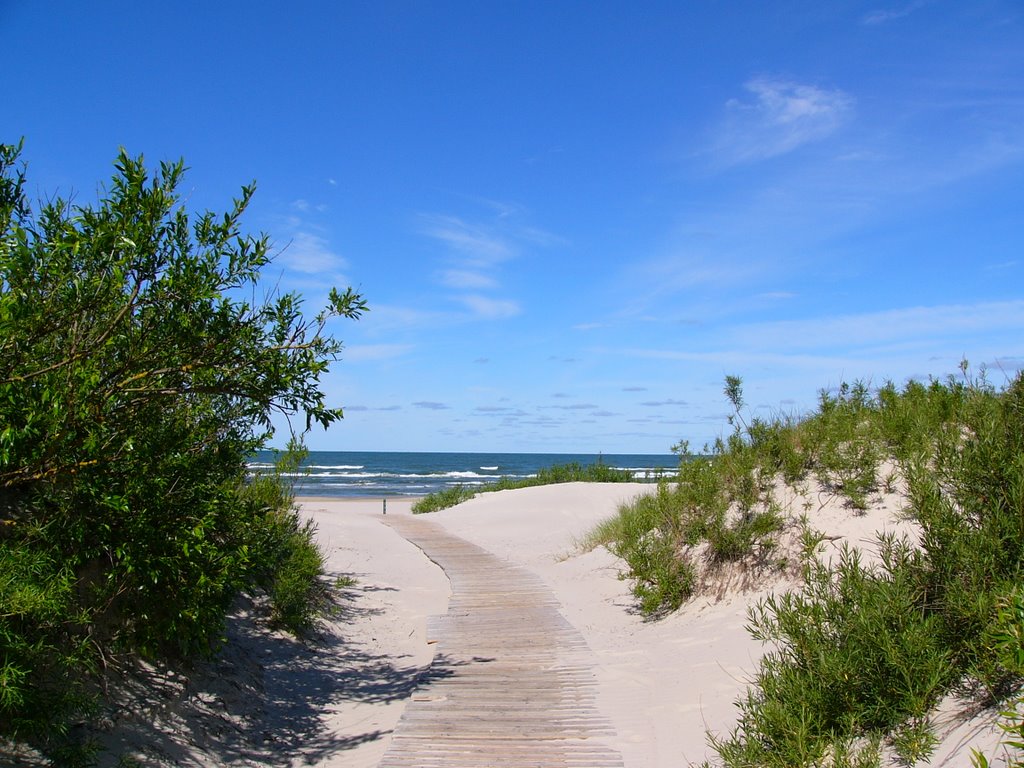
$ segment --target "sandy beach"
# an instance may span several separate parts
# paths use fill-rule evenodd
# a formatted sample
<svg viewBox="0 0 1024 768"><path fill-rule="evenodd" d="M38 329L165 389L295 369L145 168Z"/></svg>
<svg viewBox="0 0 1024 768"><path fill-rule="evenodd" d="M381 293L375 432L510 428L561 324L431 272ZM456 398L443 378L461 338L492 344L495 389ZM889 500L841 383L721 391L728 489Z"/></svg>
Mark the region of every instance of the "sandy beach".
<svg viewBox="0 0 1024 768"><path fill-rule="evenodd" d="M450 583L440 568L388 526L381 502L304 499L300 509L315 521L331 577L355 579L343 592L338 615L313 643L302 644L238 618L232 623L229 646L219 659L194 671L132 732L132 717L122 714L107 743L143 750L154 765L376 766L388 747L392 733L434 653L426 633L427 617L446 612ZM628 768L674 768L712 758L705 733L727 733L735 724L734 701L743 693L764 649L744 629L748 607L768 591L794 587L792 576L779 575L751 589L738 578L726 577L679 611L657 621L647 621L636 611L618 560L603 548L583 553L577 543L598 522L615 513L619 504L651 489L651 485L572 483L487 494L425 519L539 576L555 595L565 618L581 633L593 654L599 712L614 726L613 744ZM790 494L784 504L795 519L813 498L812 523L829 534L830 552L846 541L870 552L876 531L901 530L913 534L912 526L899 518L900 496L878 497L866 514L852 513L836 500ZM933 718L941 742L931 766L967 766L974 746L995 757L998 738L992 711L972 715L972 703L950 698ZM389 499L386 516L410 515L411 501Z"/></svg>
<svg viewBox="0 0 1024 768"><path fill-rule="evenodd" d="M629 768L665 768L699 762L712 756L706 741L706 731L724 733L735 725L734 700L741 695L764 649L744 630L747 608L770 589L790 589L795 582L779 578L759 589L744 591L725 585L659 621L646 621L635 611L628 583L620 579L620 562L603 548L582 554L577 543L596 523L615 513L620 503L652 489L647 484L571 484L481 495L466 504L428 516L433 523L539 575L558 598L565 617L581 632L597 659L598 705L617 730L616 745ZM385 527L379 502L356 503L315 500L306 502L302 509L316 520L333 571L355 574L368 593L377 588L398 590L386 593L391 620L375 615L371 632L376 648L418 665L429 656L422 645L426 615L444 610L445 579L435 566ZM811 518L832 537L828 546L833 553L845 541L871 551L876 531L914 531L899 515L900 497L880 497L866 514L854 514L836 501L820 505ZM353 741L376 732L336 764L373 766L387 747L388 733L403 709L400 701L384 706L353 702L324 723ZM968 704L949 700L935 722L942 740L931 765L969 765L970 744L993 754L998 737L991 727L991 712L972 719L965 714ZM785 502L794 517L804 510L805 498L791 495ZM388 502L388 515L409 514L409 502ZM347 631L366 637L358 621Z"/></svg>

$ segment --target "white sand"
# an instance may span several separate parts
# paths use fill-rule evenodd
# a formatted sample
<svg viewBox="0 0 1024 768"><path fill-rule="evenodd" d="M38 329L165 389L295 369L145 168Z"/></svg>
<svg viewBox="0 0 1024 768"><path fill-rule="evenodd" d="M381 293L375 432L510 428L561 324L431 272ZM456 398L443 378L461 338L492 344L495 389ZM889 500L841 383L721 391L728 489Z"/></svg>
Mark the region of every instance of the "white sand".
<svg viewBox="0 0 1024 768"><path fill-rule="evenodd" d="M576 543L597 523L615 513L620 503L651 490L651 486L576 483L481 495L468 503L430 515L428 519L502 557L535 572L548 584L561 603L564 615L582 634L597 658L599 682L598 706L616 727L619 748L627 768L673 768L713 756L706 743L706 730L725 734L736 722L735 700L743 693L764 649L745 632L747 608L769 590L791 588L796 582L779 580L760 590L702 596L667 618L646 622L635 610L628 583L619 578L621 563L603 548L582 555ZM901 520L899 496L882 498L865 514L857 514L815 492L806 497L790 495L783 500L794 518L807 511L814 526L829 534L826 556L846 541L871 553L877 531L892 530L913 535L913 527ZM969 766L969 744L982 746L992 756L997 739L991 729L991 714L960 724L962 707L950 700L939 719L939 727L948 732L930 765ZM393 581L413 567L422 571L413 581L427 580L435 567L392 549L386 556L401 561L385 568L380 553L372 557L376 573ZM351 516L356 505L317 502L304 507L315 515L326 542L340 515ZM376 756L387 743L385 738L364 748ZM408 508L391 503L389 514L406 514ZM424 608L415 619L419 633L424 615L435 609ZM369 513L378 514L378 505L369 505Z"/></svg>
<svg viewBox="0 0 1024 768"><path fill-rule="evenodd" d="M315 520L331 574L353 576L358 584L345 591L346 613L326 630L322 643L307 647L251 626L235 631L228 667L221 661L198 671L179 691L162 745L145 749L149 765L264 765L375 766L383 754L417 677L433 655L424 635L426 616L445 612L449 590L444 573L384 524L380 502L306 500L301 509ZM573 484L485 494L456 508L432 514L426 519L540 575L561 602L564 615L582 634L595 654L599 683L598 706L618 731L616 743L628 768L673 768L710 757L705 732L727 733L735 723L734 701L742 694L763 650L744 630L747 607L770 589L789 588L795 582L778 579L757 591L736 591L735 580L662 620L646 621L635 612L627 581L619 580L620 563L603 548L582 554L575 544L597 523L615 513L619 503L652 489L650 485ZM786 499L790 512L797 517L809 503L812 524L835 537L827 546L836 547L844 541L870 548L876 530L900 528L898 495L882 499L866 514L853 514L835 501L814 494ZM942 742L930 765L969 766L970 746L980 746L992 757L998 737L991 726L992 713L965 720L961 701L946 701L939 722ZM388 515L410 515L410 503L390 500ZM128 748L148 743L139 735L118 742Z"/></svg>

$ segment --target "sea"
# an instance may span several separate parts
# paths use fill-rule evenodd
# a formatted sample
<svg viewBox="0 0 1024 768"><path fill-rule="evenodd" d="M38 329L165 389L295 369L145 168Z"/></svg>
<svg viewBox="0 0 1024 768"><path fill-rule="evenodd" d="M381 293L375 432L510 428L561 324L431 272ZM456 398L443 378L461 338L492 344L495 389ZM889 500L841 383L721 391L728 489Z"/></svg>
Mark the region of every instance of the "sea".
<svg viewBox="0 0 1024 768"><path fill-rule="evenodd" d="M600 462L611 467L633 471L637 481L655 481L663 475L673 473L680 461L675 455L595 454L370 452L336 451L311 451L298 472L284 474L293 484L295 495L360 499L398 497L420 497L457 485L472 487L486 484L504 477L515 479L530 478L543 468L574 463L586 466ZM273 471L275 455L273 451L261 451L254 455L249 464L250 473Z"/></svg>

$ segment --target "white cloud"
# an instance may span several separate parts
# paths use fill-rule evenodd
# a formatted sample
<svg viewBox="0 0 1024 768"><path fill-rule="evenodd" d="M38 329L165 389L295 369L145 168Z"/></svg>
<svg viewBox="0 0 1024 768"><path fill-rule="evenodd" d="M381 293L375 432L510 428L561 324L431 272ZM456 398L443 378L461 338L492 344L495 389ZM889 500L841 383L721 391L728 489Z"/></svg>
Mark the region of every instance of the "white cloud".
<svg viewBox="0 0 1024 768"><path fill-rule="evenodd" d="M906 3L898 7L883 9L877 9L870 12L863 17L862 23L871 26L884 24L894 20L906 17L927 4L922 0L917 0L914 2Z"/></svg>
<svg viewBox="0 0 1024 768"><path fill-rule="evenodd" d="M967 334L974 335L1024 329L1024 300L960 305L903 308L871 313L757 324L736 329L735 337L743 346L772 348L782 346L788 349L808 349L823 348L842 349L878 345L889 345L929 339L939 339L947 342Z"/></svg>
<svg viewBox="0 0 1024 768"><path fill-rule="evenodd" d="M744 87L753 96L752 100L731 99L726 105L727 114L712 148L718 161L728 165L757 161L789 153L806 144L823 139L836 131L847 118L853 107L853 98L839 89L828 89L777 78L759 77L747 82Z"/></svg>
<svg viewBox="0 0 1024 768"><path fill-rule="evenodd" d="M815 389L823 383L823 376L864 370L868 375L889 375L908 366L942 362L952 370L962 356L998 357L1011 358L1020 354L1020 338L1024 338L1024 300L1016 301L900 308L886 311L812 318L796 321L755 323L730 328L713 338L707 339L700 350L637 348L603 351L613 355L621 354L644 359L682 362L736 371L759 369L799 377L804 372L816 381Z"/></svg>
<svg viewBox="0 0 1024 768"><path fill-rule="evenodd" d="M505 239L481 226L470 224L455 216L426 215L424 233L433 238L441 241L457 252L470 259L470 263L481 265L493 265L511 258L514 254L514 249Z"/></svg>
<svg viewBox="0 0 1024 768"><path fill-rule="evenodd" d="M332 251L324 238L307 232L298 232L282 250L280 259L286 268L298 272L315 275L330 275L335 276L348 266L343 258Z"/></svg>
<svg viewBox="0 0 1024 768"><path fill-rule="evenodd" d="M436 274L436 280L442 285L457 292L451 299L470 309L469 320L488 320L508 318L520 314L522 306L514 300L486 296L483 292L496 292L501 288L502 264L519 256L521 250L533 247L547 247L563 241L557 237L540 229L524 226L519 220L524 214L522 206L480 198L477 202L491 212L480 221L471 221L455 215L424 214L420 216L422 234L443 244L447 251L443 258L444 266Z"/></svg>
<svg viewBox="0 0 1024 768"><path fill-rule="evenodd" d="M476 290L496 288L498 284L494 278L483 273L469 270L452 269L443 272L440 279L442 284L448 287L459 289L472 289Z"/></svg>
<svg viewBox="0 0 1024 768"><path fill-rule="evenodd" d="M476 317L483 319L504 319L517 315L521 312L521 308L517 302L510 300L495 299L473 294L461 296L455 298L468 307Z"/></svg>

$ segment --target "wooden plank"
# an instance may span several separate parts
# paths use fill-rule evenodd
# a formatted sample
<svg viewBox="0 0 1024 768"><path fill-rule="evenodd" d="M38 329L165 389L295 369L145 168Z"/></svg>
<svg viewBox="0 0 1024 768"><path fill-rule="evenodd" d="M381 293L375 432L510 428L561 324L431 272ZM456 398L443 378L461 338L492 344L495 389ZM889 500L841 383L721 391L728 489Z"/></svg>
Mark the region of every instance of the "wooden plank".
<svg viewBox="0 0 1024 768"><path fill-rule="evenodd" d="M379 768L485 767L504 768L623 768L621 757L607 743L615 736L613 727L596 711L593 692L596 686L592 657L582 637L559 612L558 601L537 576L507 562L421 518L396 516L380 518L420 549L446 572L453 588L447 613L428 620L428 639L436 644L435 660L406 707Z"/></svg>

